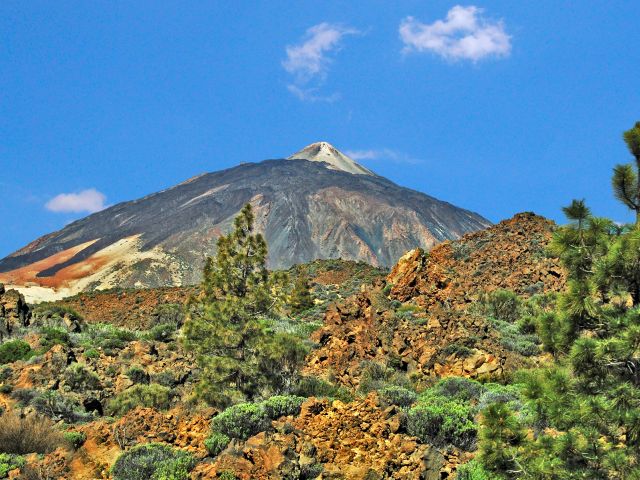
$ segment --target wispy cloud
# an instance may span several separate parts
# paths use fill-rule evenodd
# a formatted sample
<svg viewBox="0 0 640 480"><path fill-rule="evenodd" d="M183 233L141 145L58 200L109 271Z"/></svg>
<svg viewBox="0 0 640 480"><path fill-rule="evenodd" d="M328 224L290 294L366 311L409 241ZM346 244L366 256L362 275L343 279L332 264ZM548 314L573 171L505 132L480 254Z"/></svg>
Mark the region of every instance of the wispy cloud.
<svg viewBox="0 0 640 480"><path fill-rule="evenodd" d="M50 211L60 213L94 213L104 209L106 207L105 203L106 197L104 194L93 188L74 193L62 193L52 198L45 204L45 208Z"/></svg>
<svg viewBox="0 0 640 480"><path fill-rule="evenodd" d="M313 26L308 29L300 43L286 47L287 58L281 63L284 69L293 76L293 81L288 86L289 91L302 100L315 101L335 101L340 97L337 93L325 95L319 93L319 88L326 80L331 62L330 54L340 49L343 37L360 33L357 29L324 22Z"/></svg>
<svg viewBox="0 0 640 480"><path fill-rule="evenodd" d="M429 51L449 60L469 60L475 62L488 57L508 57L511 51L511 37L505 30L503 21L490 20L482 16L483 9L473 6L464 6L457 5L449 10L445 19L427 25L412 17L408 17L402 20L399 29L400 37L404 44L404 52L422 52Z"/></svg>
<svg viewBox="0 0 640 480"><path fill-rule="evenodd" d="M394 150L392 149L385 148L381 149L355 150L349 150L345 151L345 154L354 160L359 161L369 161L386 162L400 164L414 164L412 165L423 163L423 160L415 158L405 153Z"/></svg>

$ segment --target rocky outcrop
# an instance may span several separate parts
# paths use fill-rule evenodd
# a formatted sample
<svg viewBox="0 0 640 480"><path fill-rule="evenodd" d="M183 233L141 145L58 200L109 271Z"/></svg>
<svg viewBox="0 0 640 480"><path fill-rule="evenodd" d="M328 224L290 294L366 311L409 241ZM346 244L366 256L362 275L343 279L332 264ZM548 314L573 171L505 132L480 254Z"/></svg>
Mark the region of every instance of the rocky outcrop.
<svg viewBox="0 0 640 480"><path fill-rule="evenodd" d="M522 213L484 230L465 235L461 240L442 243L427 253L418 248L405 254L393 268L387 279L391 287L391 298L404 302L411 301L428 309L435 306L461 308L478 299L481 294L498 289L509 289L523 296L552 291L559 291L564 287L566 275L558 260L547 256L546 251L556 225L551 221L531 213Z"/></svg>
<svg viewBox="0 0 640 480"><path fill-rule="evenodd" d="M235 442L212 463L198 465L192 475L195 479L215 479L220 472L231 469L239 479L289 479L308 478L364 480L369 479L416 479L435 480L453 478L450 458L456 458L458 452L439 451L418 441L404 432L403 411L396 407L380 408L374 394L347 404L337 401L310 399L305 402L298 417L287 417L274 422L274 432L267 433L263 432L243 442Z"/></svg>
<svg viewBox="0 0 640 480"><path fill-rule="evenodd" d="M17 328L28 325L30 317L30 309L25 301L24 296L14 289L6 290L4 284L0 283L0 340L5 336L10 336Z"/></svg>

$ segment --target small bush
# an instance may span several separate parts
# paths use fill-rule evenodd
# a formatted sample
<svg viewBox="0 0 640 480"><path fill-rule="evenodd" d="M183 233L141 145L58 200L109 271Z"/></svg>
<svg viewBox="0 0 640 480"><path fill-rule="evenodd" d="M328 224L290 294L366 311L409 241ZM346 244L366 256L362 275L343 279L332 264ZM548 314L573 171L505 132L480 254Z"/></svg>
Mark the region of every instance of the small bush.
<svg viewBox="0 0 640 480"><path fill-rule="evenodd" d="M144 385L138 384L118 394L108 405L108 410L111 414L120 416L137 407L150 407L158 409L165 409L169 407L170 401L170 389L157 384Z"/></svg>
<svg viewBox="0 0 640 480"><path fill-rule="evenodd" d="M404 408L412 405L417 399L417 394L414 392L406 388L398 386L389 386L384 388L379 391L380 398L383 402L389 405L396 405Z"/></svg>
<svg viewBox="0 0 640 480"><path fill-rule="evenodd" d="M366 361L361 364L362 373L359 388L359 392L366 393L373 391L378 391L388 386L393 385L405 387L410 387L410 382L404 373L382 364L375 362Z"/></svg>
<svg viewBox="0 0 640 480"><path fill-rule="evenodd" d="M241 403L228 408L221 413L212 420L212 430L226 435L231 438L235 438L245 440L255 434L268 428L269 424L269 419L266 413L265 408L262 404L250 403Z"/></svg>
<svg viewBox="0 0 640 480"><path fill-rule="evenodd" d="M80 334L80 343L86 348L101 348L106 355L112 356L116 355L118 351L124 348L128 342L135 340L137 337L134 332L124 329L118 328L109 324L94 324L86 327L82 334Z"/></svg>
<svg viewBox="0 0 640 480"><path fill-rule="evenodd" d="M148 384L150 380L149 374L141 367L136 365L130 368L126 373L126 374L133 383L140 384Z"/></svg>
<svg viewBox="0 0 640 480"><path fill-rule="evenodd" d="M457 469L457 473L456 480L497 480L497 478L493 472L488 472L477 460L473 459L467 463L459 466Z"/></svg>
<svg viewBox="0 0 640 480"><path fill-rule="evenodd" d="M514 292L500 289L489 293L481 302L485 315L495 319L507 322L514 323L519 319L522 309L520 300Z"/></svg>
<svg viewBox="0 0 640 480"><path fill-rule="evenodd" d="M337 399L346 403L350 402L353 398L351 393L345 387L337 386L320 378L313 376L307 376L300 379L293 393L298 396Z"/></svg>
<svg viewBox="0 0 640 480"><path fill-rule="evenodd" d="M22 340L11 340L0 345L0 364L5 364L12 363L19 360L24 360L30 357L32 353L31 348L28 343Z"/></svg>
<svg viewBox="0 0 640 480"><path fill-rule="evenodd" d="M0 393L5 394L10 394L13 390L13 386L10 384L6 384L6 383L0 386Z"/></svg>
<svg viewBox="0 0 640 480"><path fill-rule="evenodd" d="M66 329L55 327L43 327L40 332L40 345L48 350L55 345L69 345L69 335Z"/></svg>
<svg viewBox="0 0 640 480"><path fill-rule="evenodd" d="M70 432L65 432L63 435L64 439L75 449L80 448L85 442L87 438L85 432L72 431Z"/></svg>
<svg viewBox="0 0 640 480"><path fill-rule="evenodd" d="M110 470L114 480L187 480L196 462L190 454L167 445L155 443L151 443L136 446L120 455Z"/></svg>
<svg viewBox="0 0 640 480"><path fill-rule="evenodd" d="M305 397L288 395L286 396L282 395L280 396L274 396L263 402L263 404L267 417L274 420L284 416L299 415L301 404L305 401Z"/></svg>
<svg viewBox="0 0 640 480"><path fill-rule="evenodd" d="M31 453L39 453L44 454L52 451L64 444L64 440L61 434L55 428L52 422L48 418L34 415L23 418L13 413L5 413L0 418L0 453L18 454L21 455Z"/></svg>
<svg viewBox="0 0 640 480"><path fill-rule="evenodd" d="M165 343L172 341L177 330L177 325L173 323L162 323L151 328L148 332L148 337L152 340Z"/></svg>
<svg viewBox="0 0 640 480"><path fill-rule="evenodd" d="M87 358L92 359L99 358L100 354L99 353L96 349L92 348L90 348L84 352L84 356Z"/></svg>
<svg viewBox="0 0 640 480"><path fill-rule="evenodd" d="M35 408L38 413L45 415L54 420L63 420L66 422L73 423L91 420L92 415L84 410L77 401L70 397L64 395L57 391L50 390L41 393L37 391L37 395L27 402Z"/></svg>
<svg viewBox="0 0 640 480"><path fill-rule="evenodd" d="M234 472L229 470L224 470L226 471L222 471L218 476L218 480L237 480L237 478Z"/></svg>
<svg viewBox="0 0 640 480"><path fill-rule="evenodd" d="M25 460L22 456L3 453L0 453L0 478L6 478L9 472L18 468L22 468L25 464Z"/></svg>
<svg viewBox="0 0 640 480"><path fill-rule="evenodd" d="M426 397L434 397L438 396L460 401L464 402L468 402L475 399L478 399L484 390L483 385L474 380L462 377L447 377L439 381L421 396Z"/></svg>
<svg viewBox="0 0 640 480"><path fill-rule="evenodd" d="M206 448L210 456L214 457L221 453L227 446L230 442L230 438L226 435L218 432L213 432L204 442Z"/></svg>
<svg viewBox="0 0 640 480"><path fill-rule="evenodd" d="M452 401L431 399L428 403L420 403L409 410L407 417L407 429L410 434L417 437L423 442L439 447L451 445L468 450L474 448L477 430L473 420L471 408L458 401Z"/></svg>
<svg viewBox="0 0 640 480"><path fill-rule="evenodd" d="M63 378L65 382L73 391L82 392L89 390L95 390L101 388L99 376L94 372L87 369L85 365L77 363L73 363L68 366L63 375Z"/></svg>

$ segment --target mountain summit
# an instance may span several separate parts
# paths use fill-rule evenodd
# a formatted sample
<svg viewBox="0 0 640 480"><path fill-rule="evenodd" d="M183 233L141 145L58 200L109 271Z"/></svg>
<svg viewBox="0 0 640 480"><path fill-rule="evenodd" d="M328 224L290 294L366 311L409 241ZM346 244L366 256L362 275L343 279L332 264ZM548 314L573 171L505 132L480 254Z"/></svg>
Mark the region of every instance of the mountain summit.
<svg viewBox="0 0 640 480"><path fill-rule="evenodd" d="M301 150L288 157L289 161L299 159L317 162L323 162L328 164L330 169L338 170L348 172L353 174L370 175L375 175L374 173L362 166L352 159L327 142L316 142L305 147Z"/></svg>
<svg viewBox="0 0 640 480"><path fill-rule="evenodd" d="M0 261L0 282L16 287L30 300L53 299L81 291L119 287L148 287L191 284L199 281L205 256L214 254L218 237L231 229L234 217L247 202L254 207L257 230L264 234L269 246L268 267L277 269L317 259L339 258L364 261L377 266L391 266L408 250L418 247L429 249L443 240L456 239L468 232L484 228L491 223L479 215L416 191L401 187L361 166L325 141L308 146L286 159L241 164L233 168L197 176L172 187L136 200L121 203L67 225L62 230L45 235Z"/></svg>

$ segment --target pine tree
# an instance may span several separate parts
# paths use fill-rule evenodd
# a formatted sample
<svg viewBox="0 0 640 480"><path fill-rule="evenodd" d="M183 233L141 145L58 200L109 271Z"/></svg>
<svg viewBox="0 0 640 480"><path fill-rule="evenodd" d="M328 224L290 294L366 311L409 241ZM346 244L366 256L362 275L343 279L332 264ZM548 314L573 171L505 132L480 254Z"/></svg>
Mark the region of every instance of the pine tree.
<svg viewBox="0 0 640 480"><path fill-rule="evenodd" d="M280 339L267 333L262 319L273 312L278 303L280 294L277 287L281 278L270 275L266 267L267 245L262 235L255 233L253 225L254 217L251 207L248 203L235 219L233 232L218 239L216 257L207 259L203 273L202 294L190 301L190 311L185 322L184 333L186 347L195 353L201 372L201 381L198 387L199 394L211 404L222 406L255 398L273 380L265 370L274 349L271 343ZM300 357L299 353L296 357L299 366Z"/></svg>
<svg viewBox="0 0 640 480"><path fill-rule="evenodd" d="M636 122L635 126L624 133L623 138L630 152L634 157L636 162L635 171L631 164L620 164L615 167L612 182L615 197L636 213L636 228L640 228L640 122Z"/></svg>
<svg viewBox="0 0 640 480"><path fill-rule="evenodd" d="M300 313L314 306L314 300L311 291L309 279L308 275L304 272L302 268L298 268L294 284L289 303L293 313Z"/></svg>

